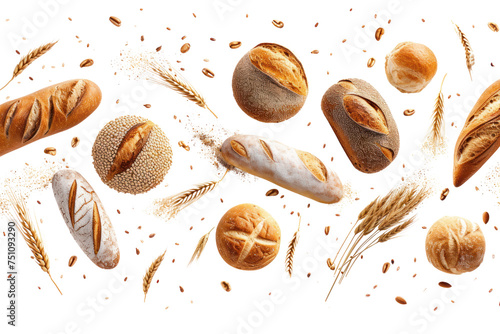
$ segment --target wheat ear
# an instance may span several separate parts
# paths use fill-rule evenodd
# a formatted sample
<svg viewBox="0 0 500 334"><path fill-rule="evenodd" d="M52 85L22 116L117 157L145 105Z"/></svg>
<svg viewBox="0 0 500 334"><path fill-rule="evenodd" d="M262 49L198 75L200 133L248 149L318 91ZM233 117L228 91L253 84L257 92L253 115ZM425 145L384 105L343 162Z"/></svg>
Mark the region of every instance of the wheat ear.
<svg viewBox="0 0 500 334"><path fill-rule="evenodd" d="M164 258L164 256L166 252L166 250L152 262L145 275L143 279L143 281L144 302L146 301L147 293L151 284L153 277L158 269Z"/></svg>
<svg viewBox="0 0 500 334"><path fill-rule="evenodd" d="M454 25L457 33L465 50L466 60L466 64L470 75L471 81L472 79L472 68L475 63L475 58L469 41L465 35L461 30L458 25L452 22Z"/></svg>
<svg viewBox="0 0 500 334"><path fill-rule="evenodd" d="M432 117L432 124L429 131L428 138L434 152L443 144L444 140L444 96L442 92L442 88L447 74L445 74L442 81L438 96L436 99Z"/></svg>
<svg viewBox="0 0 500 334"><path fill-rule="evenodd" d="M30 51L26 56L24 56L16 66L13 72L13 76L0 90L4 89L11 82L19 75L32 63L38 58L45 54L58 42L49 43L45 44L35 49Z"/></svg>
<svg viewBox="0 0 500 334"><path fill-rule="evenodd" d="M37 263L42 270L48 274L51 280L62 296L62 293L50 274L50 262L47 254L45 251L43 241L39 232L38 226L36 218L32 217L23 199L9 188L7 191L10 203L10 211L11 219L15 222L17 230L21 233L26 243L32 252Z"/></svg>
<svg viewBox="0 0 500 334"><path fill-rule="evenodd" d="M293 259L296 248L298 243L299 237L301 218L299 214L299 221L297 230L294 234L291 240L290 240L286 255L285 264L285 269L287 273L288 273L290 277L292 276L293 268Z"/></svg>
<svg viewBox="0 0 500 334"><path fill-rule="evenodd" d="M203 183L196 185L192 188L169 197L163 199L157 200L154 204L154 213L162 217L166 220L168 220L172 218L182 210L198 200L203 196L214 189L224 178L228 172L227 169L225 173L220 180L216 181L211 181Z"/></svg>
<svg viewBox="0 0 500 334"><path fill-rule="evenodd" d="M206 245L208 241L210 234L214 228L214 227L211 228L209 232L202 236L199 241L188 265L190 265L194 260L198 260Z"/></svg>
<svg viewBox="0 0 500 334"><path fill-rule="evenodd" d="M147 63L146 67L147 77L150 81L167 87L175 91L199 106L208 110L217 118L217 116L208 106L203 96L178 72L167 62L168 66L168 69L158 62L156 61L152 61Z"/></svg>

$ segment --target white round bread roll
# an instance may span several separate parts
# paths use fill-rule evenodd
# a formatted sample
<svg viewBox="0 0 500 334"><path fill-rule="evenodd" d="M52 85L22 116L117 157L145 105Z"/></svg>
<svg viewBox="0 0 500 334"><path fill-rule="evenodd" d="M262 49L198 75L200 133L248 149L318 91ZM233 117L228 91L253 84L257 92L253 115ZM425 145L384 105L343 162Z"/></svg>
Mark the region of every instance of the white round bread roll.
<svg viewBox="0 0 500 334"><path fill-rule="evenodd" d="M485 252L485 239L483 233L477 224L460 217L453 217L445 216L435 222L429 230L426 239L426 252L429 262L437 269L450 274L460 274L473 271L482 263Z"/></svg>
<svg viewBox="0 0 500 334"><path fill-rule="evenodd" d="M411 42L404 42L398 44L386 57L385 69L388 80L395 88L404 93L416 93L422 91L433 78L437 71L437 60L433 52L426 46L422 44Z"/></svg>

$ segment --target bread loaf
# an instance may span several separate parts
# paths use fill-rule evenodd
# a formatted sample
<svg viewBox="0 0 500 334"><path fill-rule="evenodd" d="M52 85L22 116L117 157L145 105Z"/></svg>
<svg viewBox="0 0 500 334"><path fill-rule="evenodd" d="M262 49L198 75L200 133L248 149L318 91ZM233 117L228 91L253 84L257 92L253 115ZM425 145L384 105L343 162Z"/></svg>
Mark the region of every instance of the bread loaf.
<svg viewBox="0 0 500 334"><path fill-rule="evenodd" d="M120 192L135 194L147 192L162 182L172 163L172 150L168 139L159 126L148 120L139 116L127 115L112 120L101 129L94 143L92 150L92 155L94 159L94 166L102 181L110 187Z"/></svg>
<svg viewBox="0 0 500 334"><path fill-rule="evenodd" d="M475 270L482 263L485 252L485 240L482 232L478 225L460 217L443 217L431 226L428 232L425 243L427 257L430 263L437 269L450 274L460 274Z"/></svg>
<svg viewBox="0 0 500 334"><path fill-rule="evenodd" d="M486 89L482 94L467 117L465 124L459 136L455 147L454 158L453 181L455 186L458 187L464 183L481 168L484 164L496 151L500 145L500 79Z"/></svg>
<svg viewBox="0 0 500 334"><path fill-rule="evenodd" d="M227 211L221 219L217 227L216 234L216 242L219 253L226 263L238 269L247 270L256 270L264 267L274 260L279 251L281 231L278 225L271 215L257 205L249 204L242 204L234 207Z"/></svg>
<svg viewBox="0 0 500 334"><path fill-rule="evenodd" d="M404 42L398 44L386 57L385 69L387 78L391 84L400 91L404 93L417 93L424 89L433 78L437 71L437 60L433 52L426 46L422 44L411 42Z"/></svg>
<svg viewBox="0 0 500 334"><path fill-rule="evenodd" d="M233 94L238 105L247 115L261 122L281 122L294 116L302 107L305 102L308 92L308 82L302 64L291 51L280 45L271 43L261 43L244 55L235 68L232 81Z"/></svg>
<svg viewBox="0 0 500 334"><path fill-rule="evenodd" d="M235 135L225 140L221 147L221 155L226 162L249 173L265 179L289 190L323 203L336 203L343 197L343 187L337 175L324 165L322 161L310 153L294 149L278 142L251 135Z"/></svg>
<svg viewBox="0 0 500 334"><path fill-rule="evenodd" d="M399 149L399 135L397 127L387 104L378 92L368 83L360 79L348 79L340 81L328 89L322 99L321 106L324 114L335 133L339 141L354 167L362 172L369 173L377 172L387 167L397 156Z"/></svg>
<svg viewBox="0 0 500 334"><path fill-rule="evenodd" d="M120 258L120 254L114 230L101 202L94 190L86 180L77 172L73 170L65 169L57 172L52 179L52 186L54 195L64 220L71 234L82 250L94 264L103 269L113 269L118 263Z"/></svg>
<svg viewBox="0 0 500 334"><path fill-rule="evenodd" d="M38 140L68 129L80 123L91 114L99 106L101 99L101 91L96 84L88 80L79 79L64 82L48 87L21 98L10 101L0 105L0 156Z"/></svg>

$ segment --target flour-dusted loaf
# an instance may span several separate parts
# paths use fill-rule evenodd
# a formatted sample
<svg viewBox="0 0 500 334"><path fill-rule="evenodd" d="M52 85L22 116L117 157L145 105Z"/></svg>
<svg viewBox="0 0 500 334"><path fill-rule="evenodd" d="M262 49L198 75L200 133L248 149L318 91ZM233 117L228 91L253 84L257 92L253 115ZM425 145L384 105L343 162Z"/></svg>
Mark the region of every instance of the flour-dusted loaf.
<svg viewBox="0 0 500 334"><path fill-rule="evenodd" d="M20 98L3 103L0 107L0 156L41 139L68 129L80 123L96 110L101 100L101 92L98 86L90 80L77 79L56 84Z"/></svg>
<svg viewBox="0 0 500 334"><path fill-rule="evenodd" d="M482 263L485 252L485 240L482 232L478 225L460 217L453 217L445 216L432 225L428 232L425 243L427 257L430 263L436 268L444 272L452 274L460 274L475 270Z"/></svg>
<svg viewBox="0 0 500 334"><path fill-rule="evenodd" d="M57 172L52 179L52 186L54 195L64 220L71 234L84 253L99 267L105 269L113 269L118 263L120 258L120 254L114 230L109 218L99 198L92 187L78 172L68 169L64 169Z"/></svg>
<svg viewBox="0 0 500 334"><path fill-rule="evenodd" d="M304 104L308 93L308 82L302 64L292 52L281 45L270 43L261 43L244 55L235 68L232 81L233 95L240 108L249 116L261 122L281 122L290 118L297 114Z"/></svg>
<svg viewBox="0 0 500 334"><path fill-rule="evenodd" d="M365 81L360 79L345 79L330 87L325 93L322 99L321 108L348 157L355 168L364 173L374 173L386 168L397 156L399 149L399 135L397 127L388 106L385 101L375 88Z"/></svg>
<svg viewBox="0 0 500 334"><path fill-rule="evenodd" d="M496 151L500 146L500 79L491 85L483 92L467 117L465 124L459 136L455 147L454 158L453 181L455 186L458 187L464 183L481 168L484 164Z"/></svg>
<svg viewBox="0 0 500 334"><path fill-rule="evenodd" d="M223 159L228 163L244 171L265 179L292 191L322 203L336 203L343 197L343 188L341 182L335 173L324 165L322 161L312 154L289 147L279 142L252 135L234 135L225 140L220 149Z"/></svg>
<svg viewBox="0 0 500 334"><path fill-rule="evenodd" d="M259 206L252 204L240 204L227 211L221 219L217 227L216 234L216 242L219 253L226 263L238 269L247 270L255 270L263 268L273 261L279 252L281 233L279 226L272 216Z"/></svg>

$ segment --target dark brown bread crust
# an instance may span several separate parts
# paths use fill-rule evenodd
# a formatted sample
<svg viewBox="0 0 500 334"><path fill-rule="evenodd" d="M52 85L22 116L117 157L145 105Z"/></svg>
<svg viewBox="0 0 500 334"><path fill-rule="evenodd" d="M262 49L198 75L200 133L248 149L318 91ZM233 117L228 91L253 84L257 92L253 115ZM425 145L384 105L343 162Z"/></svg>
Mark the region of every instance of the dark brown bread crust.
<svg viewBox="0 0 500 334"><path fill-rule="evenodd" d="M269 123L275 123L284 121L296 115L305 103L307 95L300 95L284 86L276 79L260 70L252 63L248 52L244 55L235 68L232 81L233 94L236 101L240 108L249 116L259 121ZM261 43L254 48L264 45L276 45L269 43ZM296 58L291 51L281 46L292 56ZM302 65L297 59L298 64Z"/></svg>
<svg viewBox="0 0 500 334"><path fill-rule="evenodd" d="M484 144L484 140L479 140L476 145L477 150L472 149L475 155L472 159L465 161L461 160L461 155L466 144L470 145L471 138L480 131L488 126L493 125L500 121L500 95L500 79L491 85L483 92L467 117L467 120L457 140L454 155L453 184L458 187L463 184L481 168L500 146L500 134L498 129L493 129L486 139L492 143L489 146L481 148L480 144ZM488 113L481 113L483 108L491 107Z"/></svg>
<svg viewBox="0 0 500 334"><path fill-rule="evenodd" d="M399 149L399 133L395 122L386 103L379 93L368 83L360 79L345 79L330 87L324 95L321 104L322 110L354 167L364 173L375 173L387 167L397 156ZM350 117L348 113L345 109L344 98L346 95L357 96L366 100L377 107L384 114L388 135L370 128L368 119L365 125L360 124ZM350 84L343 84L343 82L351 83L357 90L345 88Z"/></svg>
<svg viewBox="0 0 500 334"><path fill-rule="evenodd" d="M91 114L99 106L101 99L101 92L98 86L90 80L77 79L64 82L45 88L26 96L5 103L0 106L0 156L38 140L68 129L80 123Z"/></svg>

